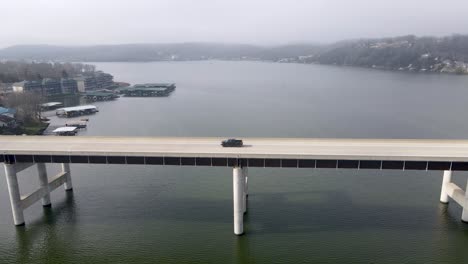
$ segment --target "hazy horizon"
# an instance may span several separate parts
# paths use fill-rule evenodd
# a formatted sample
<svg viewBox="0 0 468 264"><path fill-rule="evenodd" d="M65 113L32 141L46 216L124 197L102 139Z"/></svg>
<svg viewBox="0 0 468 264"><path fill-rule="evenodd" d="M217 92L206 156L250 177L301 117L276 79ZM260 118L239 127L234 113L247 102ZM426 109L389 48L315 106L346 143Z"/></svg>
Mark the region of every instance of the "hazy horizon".
<svg viewBox="0 0 468 264"><path fill-rule="evenodd" d="M158 1L142 0L103 0L99 1L85 0L18 0L3 3L3 20L12 22L3 28L0 34L0 48L18 45L29 45L76 46L183 43L206 43L239 44L270 46L293 44L323 44L352 39L374 38L410 35L439 37L455 34L467 34L468 17L464 14L468 7L468 2L460 0L448 0L443 2L432 0L414 0L410 2L403 0L386 1L382 0L358 0L354 1L324 0L311 1L301 0L294 1L266 0L251 1L247 0L225 1L208 0L195 2L187 0L162 0Z"/></svg>

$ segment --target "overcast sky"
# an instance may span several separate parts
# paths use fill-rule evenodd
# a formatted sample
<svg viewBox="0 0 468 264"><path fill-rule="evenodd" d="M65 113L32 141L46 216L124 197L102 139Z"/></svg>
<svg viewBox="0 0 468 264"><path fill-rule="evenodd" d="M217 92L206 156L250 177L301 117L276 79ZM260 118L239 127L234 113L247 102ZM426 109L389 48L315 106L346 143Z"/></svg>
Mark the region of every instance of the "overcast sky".
<svg viewBox="0 0 468 264"><path fill-rule="evenodd" d="M423 35L449 35L455 33L468 33L468 0L0 0L0 47L22 44L82 45L130 43L189 42L195 41L271 45L304 42L329 42L351 38L393 36L410 34Z"/></svg>

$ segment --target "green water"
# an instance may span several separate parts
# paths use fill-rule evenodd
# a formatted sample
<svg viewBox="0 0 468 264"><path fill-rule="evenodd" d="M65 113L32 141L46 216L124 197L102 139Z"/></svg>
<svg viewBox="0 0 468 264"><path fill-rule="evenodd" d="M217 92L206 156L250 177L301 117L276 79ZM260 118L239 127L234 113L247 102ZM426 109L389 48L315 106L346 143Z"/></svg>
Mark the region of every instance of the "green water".
<svg viewBox="0 0 468 264"><path fill-rule="evenodd" d="M5 179L2 170L0 177L0 263L468 263L468 225L461 223L461 208L453 202L449 206L438 203L442 172L312 169L249 169L249 197L244 236L238 237L233 234L232 193L232 171L228 168L98 165L71 165L74 193L65 193L61 188L52 193L52 209L43 209L39 202L25 211L26 227L13 227ZM117 80L135 83L154 82L176 82L176 91L168 98L121 98L116 101L95 103L101 111L90 117L89 128L79 136L102 135L125 136L320 137L383 138L468 138L468 78L456 76L395 73L360 69L290 64L209 61L205 62L121 63L98 63L98 68L113 74ZM34 169L28 169L19 177L22 194L34 190L38 180ZM468 173L456 173L453 180L464 188ZM52 165L47 167L50 175L58 171L58 166ZM53 117L53 124L63 124L67 120Z"/></svg>

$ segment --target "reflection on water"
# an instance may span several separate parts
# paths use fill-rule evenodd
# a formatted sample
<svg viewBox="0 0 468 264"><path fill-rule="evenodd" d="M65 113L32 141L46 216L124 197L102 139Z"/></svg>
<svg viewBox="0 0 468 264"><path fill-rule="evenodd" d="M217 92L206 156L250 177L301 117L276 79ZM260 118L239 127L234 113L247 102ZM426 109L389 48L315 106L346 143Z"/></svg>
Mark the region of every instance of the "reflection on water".
<svg viewBox="0 0 468 264"><path fill-rule="evenodd" d="M28 225L16 227L16 239L18 250L17 258L17 263L38 263L48 259L55 254L59 253L64 258L68 258L67 255L72 255L74 248L69 246L74 239L74 230L77 224L76 217L76 205L74 199L74 195L72 191L65 191L65 199L61 202L56 203L51 207L43 207L43 216L35 220L27 223ZM67 231L66 236L62 235L63 223L70 227Z"/></svg>

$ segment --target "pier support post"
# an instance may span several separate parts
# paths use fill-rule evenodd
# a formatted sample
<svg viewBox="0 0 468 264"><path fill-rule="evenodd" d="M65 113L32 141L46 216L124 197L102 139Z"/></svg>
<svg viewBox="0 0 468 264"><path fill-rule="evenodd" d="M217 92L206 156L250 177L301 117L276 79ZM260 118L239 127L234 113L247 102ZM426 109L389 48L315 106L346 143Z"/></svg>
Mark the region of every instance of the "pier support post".
<svg viewBox="0 0 468 264"><path fill-rule="evenodd" d="M233 202L234 224L234 235L242 235L244 231L243 230L243 217L244 211L243 206L244 198L243 200L244 194L244 189L245 187L243 179L243 172L241 167L233 167Z"/></svg>
<svg viewBox="0 0 468 264"><path fill-rule="evenodd" d="M243 168L242 170L243 176L243 209L244 215L247 211L247 206L248 188L248 172L247 168Z"/></svg>
<svg viewBox="0 0 468 264"><path fill-rule="evenodd" d="M17 177L16 169L14 164L10 164L4 163L6 178L10 199L14 223L17 226L24 225L24 216L22 207L21 203L21 199L19 187Z"/></svg>
<svg viewBox="0 0 468 264"><path fill-rule="evenodd" d="M465 190L465 194L464 205L462 205L463 210L462 213L462 219L461 219L463 222L468 223L468 179L467 181L467 185Z"/></svg>
<svg viewBox="0 0 468 264"><path fill-rule="evenodd" d="M452 171L444 171L442 183L440 199L440 202L445 204L449 202L449 194L448 196L446 185L451 182Z"/></svg>
<svg viewBox="0 0 468 264"><path fill-rule="evenodd" d="M71 175L70 167L69 163L62 163L62 169L63 173L66 173L66 180L64 184L64 187L66 191L71 191L73 189Z"/></svg>
<svg viewBox="0 0 468 264"><path fill-rule="evenodd" d="M42 188L46 190L46 194L42 197L42 205L45 207L50 207L51 205L50 196L49 183L47 174L46 165L43 163L38 163L37 165L40 188Z"/></svg>

